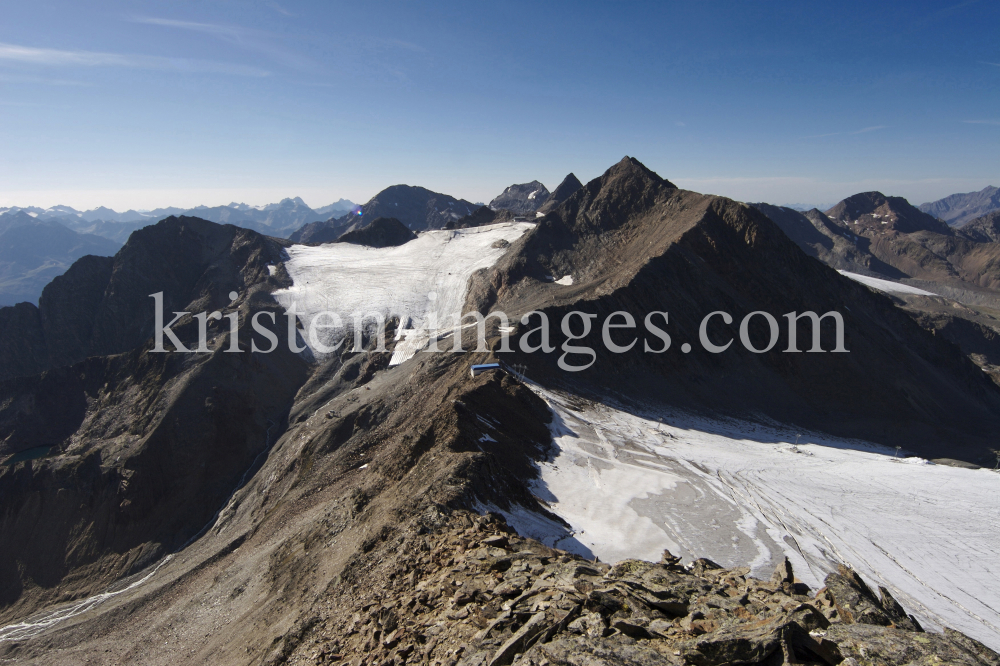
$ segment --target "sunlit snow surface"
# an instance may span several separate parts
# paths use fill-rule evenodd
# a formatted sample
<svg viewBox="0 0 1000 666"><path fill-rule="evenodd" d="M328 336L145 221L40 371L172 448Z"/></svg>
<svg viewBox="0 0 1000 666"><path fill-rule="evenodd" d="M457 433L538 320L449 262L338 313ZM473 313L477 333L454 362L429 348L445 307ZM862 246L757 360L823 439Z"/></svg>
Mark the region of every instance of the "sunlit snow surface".
<svg viewBox="0 0 1000 666"><path fill-rule="evenodd" d="M318 246L293 245L287 249L286 270L294 282L293 287L275 292L274 296L286 310L294 306L305 329L317 314L326 311L337 313L345 324L350 323L355 313L377 312L387 317L398 316L413 329L452 327L452 314L461 312L469 277L477 270L491 266L506 252L506 247L493 247L500 241L513 242L535 225L531 223L506 223L452 231L431 231L420 234L418 238L398 247L374 248L346 243L331 243ZM331 345L332 339L320 337L322 344ZM437 326L428 320L436 318Z"/></svg>
<svg viewBox="0 0 1000 666"><path fill-rule="evenodd" d="M655 417L643 418L603 405L533 387L553 409L552 430L556 448L551 459L540 464L540 477L532 491L574 529L570 538L553 523L526 511L505 512L515 527L546 542L611 562L632 556L658 562L664 547L686 560L705 556L725 566L750 566L755 577L769 577L779 557L788 555L798 577L816 590L838 562L849 563L870 582L883 585L928 628L954 627L997 649L1000 642L1000 474L985 469L971 470L938 465L917 458L893 459L894 452L859 442L837 441L807 432L795 446L796 434L745 423L665 418L662 427Z"/></svg>
<svg viewBox="0 0 1000 666"><path fill-rule="evenodd" d="M930 296L935 296L937 294L901 283L883 279L871 277L847 271L839 270L840 274L853 280L880 291Z"/></svg>

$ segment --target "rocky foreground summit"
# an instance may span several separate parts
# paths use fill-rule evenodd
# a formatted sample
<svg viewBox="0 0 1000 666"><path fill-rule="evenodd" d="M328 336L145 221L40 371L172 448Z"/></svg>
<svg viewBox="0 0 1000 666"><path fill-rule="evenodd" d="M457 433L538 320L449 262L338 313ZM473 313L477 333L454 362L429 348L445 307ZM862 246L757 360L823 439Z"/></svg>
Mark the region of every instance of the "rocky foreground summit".
<svg viewBox="0 0 1000 666"><path fill-rule="evenodd" d="M518 536L499 515L458 512L447 515L431 511L413 522L393 557L375 560L345 581L342 598L331 598L299 634L279 644L261 663L435 664L464 666L647 665L721 666L725 664L939 664L996 665L1000 655L958 632L925 633L883 587L877 595L847 566L827 576L824 588L813 592L797 580L787 559L779 564L769 582L748 577L749 568L725 569L703 558L686 567L667 551L659 564L631 559L612 565L585 559ZM359 611L349 614L340 611L348 597Z"/></svg>

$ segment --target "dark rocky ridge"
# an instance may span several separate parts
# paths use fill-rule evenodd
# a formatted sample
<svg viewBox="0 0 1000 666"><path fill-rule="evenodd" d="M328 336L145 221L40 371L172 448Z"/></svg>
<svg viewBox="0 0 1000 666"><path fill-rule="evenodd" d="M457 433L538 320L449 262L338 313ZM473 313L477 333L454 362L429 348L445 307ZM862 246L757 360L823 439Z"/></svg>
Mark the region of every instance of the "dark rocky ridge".
<svg viewBox="0 0 1000 666"><path fill-rule="evenodd" d="M791 208L775 206L765 203L757 203L752 205L771 219L807 254L838 270L844 270L869 275L879 275L893 279L906 278L905 274L871 253L871 241L866 237L857 235L843 228L817 209L802 212Z"/></svg>
<svg viewBox="0 0 1000 666"><path fill-rule="evenodd" d="M948 222L952 226L959 227L976 218L1000 209L1000 188L989 186L980 191L951 195L940 200L921 204L918 208L924 212Z"/></svg>
<svg viewBox="0 0 1000 666"><path fill-rule="evenodd" d="M754 414L835 434L902 446L921 455L983 461L1000 406L998 388L952 344L927 333L889 300L840 275L801 252L772 221L753 208L725 199L680 190L628 157L540 221L535 230L519 240L495 267L478 275L470 291L469 305L483 312L498 308L513 317L532 310L543 310L554 323L572 309L595 313L600 323L613 311L668 311L674 344L690 341L695 349L687 355L674 348L662 355L643 353L641 342L628 354L606 352L597 323L583 344L596 350L595 365L570 377L554 367L558 354L513 354L543 382L564 383L571 380L574 393L590 386L595 395L613 391L641 402L651 401L754 418ZM781 320L779 342L769 353L753 354L741 347L738 338L730 351L714 355L700 348L697 337L702 317L720 309L736 318L732 326L719 325L716 340L736 339L738 322L751 311L768 311ZM844 318L847 354L786 354L787 334L783 313L839 311ZM763 320L749 329L756 348L765 348ZM550 276L572 275L573 286L552 284ZM833 349L829 319L824 324L825 349ZM566 338L554 324L551 343L558 347Z"/></svg>
<svg viewBox="0 0 1000 666"><path fill-rule="evenodd" d="M372 221L368 226L348 232L338 238L337 242L363 245L378 248L397 246L402 245L416 238L415 234L404 226L398 219L380 217Z"/></svg>
<svg viewBox="0 0 1000 666"><path fill-rule="evenodd" d="M584 186L573 173L569 173L556 189L551 194L547 200L538 208L537 213L546 214L552 211Z"/></svg>
<svg viewBox="0 0 1000 666"><path fill-rule="evenodd" d="M150 293L164 292L164 312L189 311L193 313L222 309L230 305L229 292L236 291L243 297L252 285L269 284L273 287L283 284L280 277L270 277L267 266L281 264L282 242L232 225L221 225L190 217L171 217L135 232L113 259L88 257L75 263L64 275L56 278L43 291L38 307L0 308L0 333L4 334L0 350L0 379L35 374L51 368L73 364L87 357L121 353L142 345L152 336L155 312ZM179 324L193 326L190 316Z"/></svg>
<svg viewBox="0 0 1000 666"><path fill-rule="evenodd" d="M324 221L307 224L288 237L292 243L315 243L332 242L347 232L363 228L379 217L389 217L398 219L413 232L443 228L449 221L456 220L473 212L478 206L467 201L431 191L425 188L405 185L395 185L383 190L360 208L360 215L351 213Z"/></svg>
<svg viewBox="0 0 1000 666"><path fill-rule="evenodd" d="M962 230L955 230L909 206L903 199L883 196L877 193L865 193L841 202L826 214L813 210L802 213L792 209L760 204L754 204L779 225L803 250L834 268L895 279L911 278L972 292L997 291L1000 287L1000 245L987 239L990 221L986 220L967 234Z"/></svg>
<svg viewBox="0 0 1000 666"><path fill-rule="evenodd" d="M489 207L494 210L509 210L517 214L529 215L533 213L550 197L550 193L543 184L536 180L528 183L511 185L489 203Z"/></svg>
<svg viewBox="0 0 1000 666"><path fill-rule="evenodd" d="M260 470L224 509L208 532L160 571L151 583L38 637L0 644L0 656L28 664L71 664L95 657L110 663L170 664L179 661L220 664L385 663L521 664L666 664L701 666L729 663L868 663L949 663L996 666L992 650L957 632L924 633L886 591L873 592L848 568L828 576L823 590L807 590L783 561L769 582L748 578L746 569L726 570L704 559L682 568L668 553L658 564L629 560L610 567L519 537L499 516L468 511L477 502L534 505L523 484L547 436L545 405L510 377L491 372L470 380L467 356L443 355L348 380L346 370L361 357L324 371L330 380L304 386L289 419L289 426Z"/></svg>

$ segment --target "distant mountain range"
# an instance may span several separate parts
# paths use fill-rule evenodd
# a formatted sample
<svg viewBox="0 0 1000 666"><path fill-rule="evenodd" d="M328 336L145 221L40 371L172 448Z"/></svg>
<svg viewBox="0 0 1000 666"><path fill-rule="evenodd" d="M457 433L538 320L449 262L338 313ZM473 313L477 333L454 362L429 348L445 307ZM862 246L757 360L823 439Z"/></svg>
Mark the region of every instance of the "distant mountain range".
<svg viewBox="0 0 1000 666"><path fill-rule="evenodd" d="M62 274L77 260L87 255L112 256L120 249L121 244L107 238L91 234L78 233L57 222L37 218L24 211L0 213L0 306L7 306L22 302L37 303L44 287L55 277Z"/></svg>
<svg viewBox="0 0 1000 666"><path fill-rule="evenodd" d="M994 211L1000 210L1000 188L989 186L980 191L967 193L954 194L939 200L919 205L919 210L941 219L956 227L960 227L973 220Z"/></svg>
<svg viewBox="0 0 1000 666"><path fill-rule="evenodd" d="M353 202L343 199L315 210L307 206L300 197L282 199L279 203L256 207L241 203L213 207L199 206L190 210L173 207L144 211L130 210L120 213L104 206L82 212L67 206L12 208L0 208L0 307L23 302L37 303L44 287L55 277L64 273L73 262L86 255L113 256L135 231L171 216L188 215L209 221L251 229L268 236L285 237L307 223L331 215L342 215L357 207Z"/></svg>
<svg viewBox="0 0 1000 666"><path fill-rule="evenodd" d="M20 211L40 220L57 222L76 232L101 236L123 244L132 232L169 216L184 215L194 216L214 222L234 225L255 230L270 236L285 237L307 223L345 214L358 206L352 202L343 198L334 203L314 210L306 205L300 197L283 199L279 202L262 206L251 206L244 203L231 203L225 206L184 208L170 207L144 211L130 210L120 213L104 206L86 211L78 211L68 206L55 206L45 209L37 207L16 208L0 208L0 213Z"/></svg>

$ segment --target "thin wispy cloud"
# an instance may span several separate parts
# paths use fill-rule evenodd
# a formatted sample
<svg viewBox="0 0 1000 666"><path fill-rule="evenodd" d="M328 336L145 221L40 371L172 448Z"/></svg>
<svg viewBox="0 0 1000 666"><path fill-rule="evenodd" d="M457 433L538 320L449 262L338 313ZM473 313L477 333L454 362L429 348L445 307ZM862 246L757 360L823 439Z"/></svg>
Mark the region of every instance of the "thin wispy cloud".
<svg viewBox="0 0 1000 666"><path fill-rule="evenodd" d="M961 122L967 124L990 125L1000 125L1000 120L994 119L985 119L981 120L965 120Z"/></svg>
<svg viewBox="0 0 1000 666"><path fill-rule="evenodd" d="M196 22L156 17L131 17L130 22L164 27L209 35L226 43L243 49L260 53L290 68L302 70L314 67L314 62L274 43L275 36L263 31L232 25Z"/></svg>
<svg viewBox="0 0 1000 666"><path fill-rule="evenodd" d="M11 62L50 67L115 67L196 73L203 73L258 77L269 76L269 71L240 64L181 58L75 50L63 50L31 47L4 43L0 43L0 62Z"/></svg>
<svg viewBox="0 0 1000 666"><path fill-rule="evenodd" d="M837 132L814 135L802 137L806 139L821 138L836 136L843 136L858 135L880 130L889 127L882 125L872 126L860 129L855 131Z"/></svg>
<svg viewBox="0 0 1000 666"><path fill-rule="evenodd" d="M83 87L92 85L89 82L70 79L56 79L41 77L17 75L0 74L0 82L11 83L17 83L38 84L56 86L66 86Z"/></svg>
<svg viewBox="0 0 1000 666"><path fill-rule="evenodd" d="M979 61L980 65L981 64L989 65L995 67L1000 67L1000 63L997 63L985 61Z"/></svg>
<svg viewBox="0 0 1000 666"><path fill-rule="evenodd" d="M137 17L130 20L137 23L175 28L211 34L237 40L251 32L247 29L234 26L177 20L153 17Z"/></svg>
<svg viewBox="0 0 1000 666"><path fill-rule="evenodd" d="M281 5L277 2L272 1L265 3L268 7L286 16L293 17L298 16Z"/></svg>

